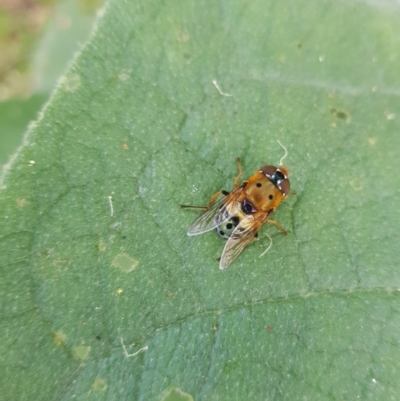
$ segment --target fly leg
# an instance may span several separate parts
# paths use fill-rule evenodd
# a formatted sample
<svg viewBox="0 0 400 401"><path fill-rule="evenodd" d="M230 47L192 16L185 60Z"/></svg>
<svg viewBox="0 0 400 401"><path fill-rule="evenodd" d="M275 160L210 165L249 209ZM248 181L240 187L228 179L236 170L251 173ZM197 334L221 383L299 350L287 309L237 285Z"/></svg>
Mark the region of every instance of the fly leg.
<svg viewBox="0 0 400 401"><path fill-rule="evenodd" d="M218 197L221 194L225 196L229 195L229 192L224 190L220 190L211 196L207 204L207 206L198 206L184 205L180 205L181 208L189 209L208 210L209 210L212 205Z"/></svg>
<svg viewBox="0 0 400 401"><path fill-rule="evenodd" d="M242 175L242 166L241 162L240 157L237 157L236 161L237 161L238 170L238 174L237 175L235 178L234 183L234 187L236 188L240 186L238 183L238 182Z"/></svg>
<svg viewBox="0 0 400 401"><path fill-rule="evenodd" d="M223 195L225 196L229 195L230 192L224 190L220 190L211 196L207 204L207 206L200 206L184 205L180 205L181 208L189 209L208 210L209 210L212 205L218 197L219 195ZM240 157L237 157L236 162L237 160L238 172L238 173L234 181L234 187L237 188L240 186L238 183L242 175L242 166L241 162Z"/></svg>
<svg viewBox="0 0 400 401"><path fill-rule="evenodd" d="M181 203L180 207L183 209L191 209L206 210L208 209L207 206L200 206L186 205L182 205Z"/></svg>
<svg viewBox="0 0 400 401"><path fill-rule="evenodd" d="M267 222L268 223L274 225L280 229L285 236L287 235L287 233L285 229L277 222L273 220L268 219Z"/></svg>

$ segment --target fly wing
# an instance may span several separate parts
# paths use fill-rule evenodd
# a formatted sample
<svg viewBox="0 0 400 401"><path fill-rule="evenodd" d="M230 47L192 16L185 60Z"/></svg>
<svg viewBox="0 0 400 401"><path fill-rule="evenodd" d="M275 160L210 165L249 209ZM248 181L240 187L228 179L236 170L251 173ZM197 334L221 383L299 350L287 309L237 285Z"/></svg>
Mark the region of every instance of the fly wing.
<svg viewBox="0 0 400 401"><path fill-rule="evenodd" d="M246 215L240 222L233 232L231 236L228 240L224 248L220 261L220 269L222 270L229 266L241 253L247 245L253 241L257 233L261 227L263 223L255 220L254 216L250 215Z"/></svg>
<svg viewBox="0 0 400 401"><path fill-rule="evenodd" d="M212 230L219 226L228 220L234 215L236 214L240 207L240 203L233 201L242 188L237 188L237 189L217 201L191 225L187 233L188 236L192 236L201 234Z"/></svg>

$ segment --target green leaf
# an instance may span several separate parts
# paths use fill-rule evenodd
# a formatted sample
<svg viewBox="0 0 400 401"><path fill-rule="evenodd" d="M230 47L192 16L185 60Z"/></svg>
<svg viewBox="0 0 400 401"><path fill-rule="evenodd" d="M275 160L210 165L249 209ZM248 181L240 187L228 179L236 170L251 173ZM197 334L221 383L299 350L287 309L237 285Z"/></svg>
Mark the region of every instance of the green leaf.
<svg viewBox="0 0 400 401"><path fill-rule="evenodd" d="M94 12L96 8L101 5L102 0L59 0L56 3L49 22L44 33L39 42L38 47L33 58L32 66L35 86L35 90L41 92L48 92L53 90L58 79L65 71L68 65L73 57L86 41L90 33L95 16Z"/></svg>
<svg viewBox="0 0 400 401"><path fill-rule="evenodd" d="M38 111L46 99L44 95L40 94L36 94L27 99L10 99L6 101L0 102L0 117L2 125L0 135L0 141L1 145L0 150L0 166L1 166L8 162L10 157L22 143L23 135L30 121L35 119Z"/></svg>
<svg viewBox="0 0 400 401"><path fill-rule="evenodd" d="M9 170L4 174L1 195L1 346L1 393L5 399L230 400L385 400L396 399L400 391L399 376L400 283L398 158L399 142L399 7L394 3L350 3L325 1L275 2L143 2L115 1L107 4L91 39L65 77ZM226 271L220 271L216 262L225 244L213 233L187 238L186 231L199 212L179 209L179 203L204 205L219 188L231 189L236 172L235 157L242 157L245 179L264 163L278 164L283 154L277 139L287 147L292 191L296 191L273 215L290 233L286 238L273 226L264 227L261 235ZM269 244L265 232L273 238L271 251L259 258ZM215 79L221 89L223 96L211 82Z"/></svg>
<svg viewBox="0 0 400 401"><path fill-rule="evenodd" d="M55 87L57 80L66 69L71 57L75 54L80 44L88 37L94 18L93 10L88 7L82 7L84 3L78 4L76 0L64 0L56 5L51 19L43 36L39 42L31 70L21 75L21 61L30 58L31 48L37 39L40 30L34 28L35 34L25 32L26 39L20 51L16 52L12 50L22 38L18 37L16 42L12 39L16 31L27 30L33 30L32 23L27 26L21 24L24 20L24 13L28 13L26 5L20 4L20 13L4 14L4 22L5 32L1 32L1 38L4 42L3 46L16 59L5 64L10 64L5 70L1 80L6 81L5 88L5 93L9 93L10 98L0 102L0 117L1 121L0 142L0 166L4 165L22 143L24 134L30 121L34 120ZM26 99L11 98L21 93L29 92L30 96ZM19 79L10 79L10 76L19 76ZM28 87L34 86L33 95ZM16 29L16 22L22 26ZM34 11L43 13L44 9ZM35 83L28 85L28 81Z"/></svg>

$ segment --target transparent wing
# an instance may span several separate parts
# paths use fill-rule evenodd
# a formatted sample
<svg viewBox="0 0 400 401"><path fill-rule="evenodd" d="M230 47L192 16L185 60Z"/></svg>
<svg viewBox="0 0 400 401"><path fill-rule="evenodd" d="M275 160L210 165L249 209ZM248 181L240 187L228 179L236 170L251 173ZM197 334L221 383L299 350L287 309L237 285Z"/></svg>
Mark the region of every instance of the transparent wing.
<svg viewBox="0 0 400 401"><path fill-rule="evenodd" d="M220 270L224 269L230 265L241 253L247 245L253 241L257 233L265 221L256 221L252 215L246 215L235 229L225 245L220 261Z"/></svg>
<svg viewBox="0 0 400 401"><path fill-rule="evenodd" d="M240 204L233 200L242 189L243 188L237 188L236 190L218 200L214 203L210 209L205 212L192 224L188 230L187 235L189 236L198 235L212 230L219 226L231 218L232 215L235 215L240 207Z"/></svg>

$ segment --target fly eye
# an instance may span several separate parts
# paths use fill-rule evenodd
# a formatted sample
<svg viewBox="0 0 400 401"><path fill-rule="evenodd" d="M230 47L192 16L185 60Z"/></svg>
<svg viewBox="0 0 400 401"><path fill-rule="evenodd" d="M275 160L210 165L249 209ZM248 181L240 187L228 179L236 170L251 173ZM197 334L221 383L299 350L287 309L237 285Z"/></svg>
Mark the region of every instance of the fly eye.
<svg viewBox="0 0 400 401"><path fill-rule="evenodd" d="M279 168L272 166L263 166L259 171L259 172L264 174L282 193L285 196L287 196L289 192L290 187L290 183L286 175L286 171L285 169L283 173ZM268 199L272 199L271 197Z"/></svg>
<svg viewBox="0 0 400 401"><path fill-rule="evenodd" d="M288 179L284 179L280 184L280 189L285 197L286 196L287 196L289 192L290 188L290 183Z"/></svg>
<svg viewBox="0 0 400 401"><path fill-rule="evenodd" d="M260 171L263 174L269 178L270 177L277 171L277 168L274 166L267 165L263 167L262 167Z"/></svg>
<svg viewBox="0 0 400 401"><path fill-rule="evenodd" d="M256 211L251 203L246 200L244 200L242 204L242 209L244 213L248 214L256 212Z"/></svg>

